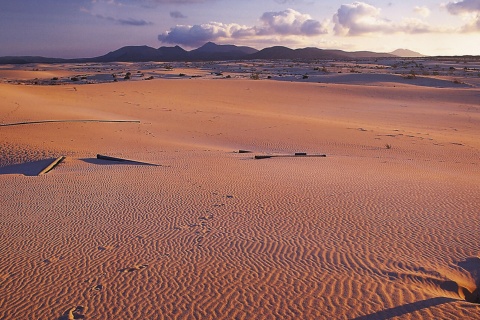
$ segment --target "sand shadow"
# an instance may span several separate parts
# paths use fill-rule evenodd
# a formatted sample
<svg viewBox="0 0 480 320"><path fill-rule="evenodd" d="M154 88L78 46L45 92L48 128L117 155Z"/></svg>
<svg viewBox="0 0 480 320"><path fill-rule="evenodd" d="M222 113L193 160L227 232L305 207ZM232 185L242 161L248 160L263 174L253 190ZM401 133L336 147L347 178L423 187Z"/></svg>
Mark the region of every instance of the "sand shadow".
<svg viewBox="0 0 480 320"><path fill-rule="evenodd" d="M353 320L375 320L388 319L402 316L419 311L425 309L456 301L455 299L443 297L438 297L406 304L404 305L379 311L368 315L358 317Z"/></svg>
<svg viewBox="0 0 480 320"><path fill-rule="evenodd" d="M470 257L456 264L460 267L469 273L473 279L475 283L475 289L471 292L465 288L461 288L461 291L464 296L466 301L471 303L480 304L480 290L479 292L480 284L480 257Z"/></svg>
<svg viewBox="0 0 480 320"><path fill-rule="evenodd" d="M46 167L52 163L56 159L52 158L41 160L36 161L28 162L1 167L0 168L0 175L13 174L20 174L26 176L36 176Z"/></svg>

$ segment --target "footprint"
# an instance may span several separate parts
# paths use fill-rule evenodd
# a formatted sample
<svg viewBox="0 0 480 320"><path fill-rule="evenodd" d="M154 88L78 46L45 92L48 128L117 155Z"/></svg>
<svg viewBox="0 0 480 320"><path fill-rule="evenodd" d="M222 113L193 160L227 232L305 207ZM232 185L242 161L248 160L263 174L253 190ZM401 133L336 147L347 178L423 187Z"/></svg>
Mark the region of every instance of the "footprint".
<svg viewBox="0 0 480 320"><path fill-rule="evenodd" d="M62 256L58 257L54 257L43 260L44 263L48 264L57 262L64 259L64 257Z"/></svg>
<svg viewBox="0 0 480 320"><path fill-rule="evenodd" d="M130 272L138 271L142 269L146 268L149 266L146 264L142 264L144 265L137 265L135 266L122 269L118 270L123 273Z"/></svg>
<svg viewBox="0 0 480 320"><path fill-rule="evenodd" d="M84 314L86 310L86 308L82 306L75 306L77 307L73 307L66 311L64 314L60 319L64 320L65 319L70 320L81 319L85 319L85 315Z"/></svg>
<svg viewBox="0 0 480 320"><path fill-rule="evenodd" d="M92 295L96 295L103 290L104 286L100 284L98 284L98 285L91 287L89 292L91 296Z"/></svg>
<svg viewBox="0 0 480 320"><path fill-rule="evenodd" d="M199 220L206 221L213 219L214 219L214 214L209 212L204 216L199 217Z"/></svg>

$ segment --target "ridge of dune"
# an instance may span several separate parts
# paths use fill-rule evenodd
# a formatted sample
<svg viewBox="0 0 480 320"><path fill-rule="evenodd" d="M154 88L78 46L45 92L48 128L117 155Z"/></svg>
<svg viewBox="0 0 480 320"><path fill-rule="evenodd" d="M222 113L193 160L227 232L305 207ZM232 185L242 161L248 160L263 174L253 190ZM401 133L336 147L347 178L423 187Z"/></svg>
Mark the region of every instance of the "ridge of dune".
<svg viewBox="0 0 480 320"><path fill-rule="evenodd" d="M0 319L74 319L266 319L375 319L398 318L477 319L480 307L475 301L480 283L479 217L480 113L477 88L436 88L429 86L372 86L329 83L309 83L239 79L193 79L177 80L164 79L80 85L36 86L0 83L0 124L34 122L16 126L0 126L0 189L2 208L0 223ZM328 155L324 157L276 157L255 161L255 154L292 154L296 152ZM67 157L47 174L36 176L52 159ZM97 158L97 154L132 160L116 162ZM136 122L108 122L116 119L140 121ZM82 119L101 120L84 123Z"/></svg>

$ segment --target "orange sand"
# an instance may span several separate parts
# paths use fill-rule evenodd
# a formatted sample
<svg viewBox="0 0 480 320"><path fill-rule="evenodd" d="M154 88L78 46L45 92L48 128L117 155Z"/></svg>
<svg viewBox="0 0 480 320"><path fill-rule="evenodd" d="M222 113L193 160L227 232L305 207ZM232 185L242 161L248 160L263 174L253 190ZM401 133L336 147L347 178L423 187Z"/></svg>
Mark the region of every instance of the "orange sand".
<svg viewBox="0 0 480 320"><path fill-rule="evenodd" d="M480 168L480 90L476 88L436 88L406 84L373 86L222 79L186 79L127 82L75 86L29 86L0 84L0 124L48 120L66 120L62 122L1 126L0 193L1 209L0 230L0 319L198 319L446 319L478 319L480 305L465 301L480 282ZM327 153L327 158L277 158L254 160L254 154L292 154L296 152ZM95 159L98 153L159 164L158 167ZM54 157L67 156L51 173L36 176ZM67 120L140 120L141 123L71 122ZM253 154L234 153L240 149L252 150Z"/></svg>

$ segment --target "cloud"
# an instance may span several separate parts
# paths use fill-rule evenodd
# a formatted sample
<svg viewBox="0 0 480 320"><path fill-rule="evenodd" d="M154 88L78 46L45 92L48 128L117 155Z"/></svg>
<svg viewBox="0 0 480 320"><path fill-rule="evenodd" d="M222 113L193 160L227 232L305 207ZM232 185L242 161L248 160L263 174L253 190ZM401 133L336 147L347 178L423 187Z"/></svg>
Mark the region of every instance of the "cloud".
<svg viewBox="0 0 480 320"><path fill-rule="evenodd" d="M225 24L217 22L212 22L204 24L191 26L187 25L178 25L163 33L158 36L158 40L164 43L187 45L188 46L197 46L202 45L207 42L223 38L234 38L249 34L248 27L235 24Z"/></svg>
<svg viewBox="0 0 480 320"><path fill-rule="evenodd" d="M464 0L462 1L450 2L446 4L446 7L449 12L455 15L467 13L479 13L480 11L480 0Z"/></svg>
<svg viewBox="0 0 480 320"><path fill-rule="evenodd" d="M193 4L197 4L201 3L212 2L216 0L123 0L121 1L128 2L134 2L139 4L139 5L152 8L153 7L164 4L186 5ZM119 1L121 0L116 0Z"/></svg>
<svg viewBox="0 0 480 320"><path fill-rule="evenodd" d="M415 6L414 8L414 12L421 16L425 18L431 15L429 14L431 13L429 8L425 6Z"/></svg>
<svg viewBox="0 0 480 320"><path fill-rule="evenodd" d="M462 1L454 2L450 2L445 5L446 8L451 14L463 16L468 22L462 27L460 31L465 33L470 32L480 32L480 0L464 0Z"/></svg>
<svg viewBox="0 0 480 320"><path fill-rule="evenodd" d="M369 4L361 2L356 2L352 4L342 4L333 18L334 24L334 30L337 35L359 35L367 33L376 32L390 28L387 20L380 17L381 10Z"/></svg>
<svg viewBox="0 0 480 320"><path fill-rule="evenodd" d="M105 20L113 22L117 24L128 26L142 26L153 25L153 23L140 19L126 18L126 19L110 17L111 16L106 16L99 14L92 14L94 17Z"/></svg>
<svg viewBox="0 0 480 320"><path fill-rule="evenodd" d="M186 18L188 17L186 16L179 11L171 11L170 13L170 17L177 19L181 19Z"/></svg>
<svg viewBox="0 0 480 320"><path fill-rule="evenodd" d="M190 26L188 25L178 25L163 33L158 36L158 40L164 43L176 44L180 44L192 47L204 44L209 41L237 39L246 39L253 41L263 38L272 38L267 40L273 40L272 37L278 36L282 37L295 36L313 36L328 33L326 27L320 22L311 18L309 14L302 14L292 9L288 9L280 12L266 12L260 17L261 26L247 26L234 23L226 24L218 22L211 22L203 24Z"/></svg>
<svg viewBox="0 0 480 320"><path fill-rule="evenodd" d="M212 1L214 0L144 0L142 1L157 3L164 4L162 3L176 4L180 4L197 3L202 3Z"/></svg>
<svg viewBox="0 0 480 320"><path fill-rule="evenodd" d="M118 17L114 17L101 13L97 12L110 12L115 10L99 10L99 6L93 6L90 10L84 7L80 8L80 11L88 14L99 19L106 20L112 22L116 24L128 26L144 26L153 25L153 23L142 19L136 19L128 17L122 18ZM99 5L106 4L108 9L108 6L112 6L123 7L122 3L118 2L118 0L91 0L91 3L95 5L95 4Z"/></svg>
<svg viewBox="0 0 480 320"><path fill-rule="evenodd" d="M341 5L337 12L333 18L335 34L340 35L355 36L376 33L390 34L395 33L406 33L413 34L433 32L437 32L439 31L420 20L412 18L403 19L400 23L393 22L381 16L381 9L378 8L363 2L353 2L355 3Z"/></svg>
<svg viewBox="0 0 480 320"><path fill-rule="evenodd" d="M328 33L326 27L316 20L313 20L310 15L301 13L292 9L288 9L280 12L265 12L260 19L263 23L263 27L259 28L259 34L269 34L292 35L299 35L310 36Z"/></svg>
<svg viewBox="0 0 480 320"><path fill-rule="evenodd" d="M153 25L153 23L142 19L137 19L130 18L126 19L114 19L117 23L122 25L137 26L142 26Z"/></svg>

